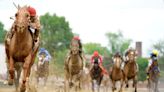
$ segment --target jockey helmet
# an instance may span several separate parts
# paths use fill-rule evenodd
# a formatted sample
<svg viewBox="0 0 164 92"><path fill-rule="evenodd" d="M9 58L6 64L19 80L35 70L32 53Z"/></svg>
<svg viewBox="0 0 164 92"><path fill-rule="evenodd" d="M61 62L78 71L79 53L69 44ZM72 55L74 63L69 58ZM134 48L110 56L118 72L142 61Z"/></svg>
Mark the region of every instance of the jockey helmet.
<svg viewBox="0 0 164 92"><path fill-rule="evenodd" d="M94 51L93 55L95 56L99 56L99 55L98 51Z"/></svg>
<svg viewBox="0 0 164 92"><path fill-rule="evenodd" d="M41 52L45 52L46 49L44 48L40 48L39 52L40 51Z"/></svg>
<svg viewBox="0 0 164 92"><path fill-rule="evenodd" d="M81 39L77 36L75 36L74 35L73 40L79 40Z"/></svg>
<svg viewBox="0 0 164 92"><path fill-rule="evenodd" d="M154 54L152 55L158 56L158 51L157 50L153 50L151 54Z"/></svg>
<svg viewBox="0 0 164 92"><path fill-rule="evenodd" d="M28 9L27 9L30 14L30 16L36 16L36 10L32 7L29 6Z"/></svg>

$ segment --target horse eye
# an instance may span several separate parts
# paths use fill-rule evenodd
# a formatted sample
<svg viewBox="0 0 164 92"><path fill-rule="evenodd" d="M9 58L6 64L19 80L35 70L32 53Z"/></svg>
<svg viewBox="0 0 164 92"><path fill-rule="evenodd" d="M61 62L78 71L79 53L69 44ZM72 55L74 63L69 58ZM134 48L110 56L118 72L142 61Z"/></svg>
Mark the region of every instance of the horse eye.
<svg viewBox="0 0 164 92"><path fill-rule="evenodd" d="M27 17L29 17L29 15L27 14L24 15Z"/></svg>
<svg viewBox="0 0 164 92"><path fill-rule="evenodd" d="M16 13L15 16L16 18L18 15L18 13Z"/></svg>

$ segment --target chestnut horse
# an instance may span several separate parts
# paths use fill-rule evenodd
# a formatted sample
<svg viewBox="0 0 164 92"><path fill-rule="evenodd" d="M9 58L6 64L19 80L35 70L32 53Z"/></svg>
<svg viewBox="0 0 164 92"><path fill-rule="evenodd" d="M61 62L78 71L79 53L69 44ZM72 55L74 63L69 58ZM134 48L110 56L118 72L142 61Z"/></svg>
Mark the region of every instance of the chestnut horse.
<svg viewBox="0 0 164 92"><path fill-rule="evenodd" d="M138 64L136 62L136 58L137 54L135 49L129 49L127 53L128 60L127 60L123 70L125 75L125 79L126 87L128 88L129 87L128 82L128 80L132 79L133 81L133 87L135 88L135 92L137 92L137 78L138 68Z"/></svg>
<svg viewBox="0 0 164 92"><path fill-rule="evenodd" d="M30 30L29 31L30 19L30 15L28 11L27 10L28 7L27 6L21 7L18 6L18 10L16 14L15 15L16 19L14 23L15 23L15 27L14 31L15 31L13 36L9 44L8 45L6 38L5 41L5 46L6 54L8 62L7 62L9 66L9 78L8 83L9 85L13 85L13 81L14 83L15 82L16 88L16 90L18 90L19 82L19 80L22 68L23 68L23 75L22 82L20 87L20 91L23 92L27 91L26 90L26 82L27 82L30 75L30 70L34 62L35 57L38 50L38 47L34 47L34 44L32 34ZM15 77L15 69L17 73L17 76L15 81L14 81Z"/></svg>
<svg viewBox="0 0 164 92"><path fill-rule="evenodd" d="M116 88L115 86L117 85L115 85L117 81L121 81L121 84L119 92L122 92L122 89L124 81L124 74L122 68L121 70L121 65L123 61L123 59L119 53L116 53L113 57L113 63L112 70L110 74L110 77L113 85L112 90L112 92L113 92L117 89Z"/></svg>

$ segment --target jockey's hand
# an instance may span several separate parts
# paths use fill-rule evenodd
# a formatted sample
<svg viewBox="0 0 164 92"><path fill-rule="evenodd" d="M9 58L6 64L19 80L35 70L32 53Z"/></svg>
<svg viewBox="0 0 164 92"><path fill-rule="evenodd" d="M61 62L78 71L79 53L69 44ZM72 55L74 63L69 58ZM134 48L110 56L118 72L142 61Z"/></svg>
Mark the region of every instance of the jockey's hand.
<svg viewBox="0 0 164 92"><path fill-rule="evenodd" d="M44 61L49 61L49 59L50 58L46 57L45 56Z"/></svg>

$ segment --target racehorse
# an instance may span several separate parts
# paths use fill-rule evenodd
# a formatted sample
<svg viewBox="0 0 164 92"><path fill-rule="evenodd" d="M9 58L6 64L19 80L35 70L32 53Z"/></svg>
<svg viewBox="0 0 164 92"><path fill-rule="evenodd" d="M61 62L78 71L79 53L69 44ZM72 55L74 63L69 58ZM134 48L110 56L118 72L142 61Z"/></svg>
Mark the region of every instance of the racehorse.
<svg viewBox="0 0 164 92"><path fill-rule="evenodd" d="M75 91L81 90L80 89L80 78L82 73L83 67L83 62L81 57L80 56L79 50L80 52L78 41L74 40L72 40L71 44L70 53L72 54L68 57L69 58L65 60L65 69L64 67L65 73L65 92L70 91L70 87L75 86Z"/></svg>
<svg viewBox="0 0 164 92"><path fill-rule="evenodd" d="M158 68L158 64L157 61L154 61L150 67L150 70L148 76L148 84L149 92L159 92L158 88L159 74L160 73Z"/></svg>
<svg viewBox="0 0 164 92"><path fill-rule="evenodd" d="M39 84L39 78L44 78L44 86L46 86L47 78L48 80L49 70L49 61L45 61L44 59L45 57L43 53L41 56L40 54L39 61L37 63L37 69L36 73L37 75L36 76L37 80L37 84Z"/></svg>
<svg viewBox="0 0 164 92"><path fill-rule="evenodd" d="M92 92L95 92L95 85L94 80L95 80L98 87L97 86L98 90L97 88L98 92L100 91L101 80L102 82L103 76L102 69L100 68L99 63L97 58L94 59L94 64L90 71L91 80L92 84Z"/></svg>
<svg viewBox="0 0 164 92"><path fill-rule="evenodd" d="M17 92L18 90L19 84L19 80L22 69L23 67L23 75L22 82L20 87L20 91L23 92L25 92L28 80L30 75L30 71L32 66L34 62L35 57L38 50L38 47L34 47L34 44L32 35L33 35L29 29L30 21L30 15L27 9L28 7L26 6L22 7L18 6L18 10L16 14L15 15L16 19L14 23L15 23L15 27L14 32L15 32L10 42L10 44L8 44L6 38L5 41L5 47L7 59L7 62L9 66L9 75L8 84L12 86L15 81L16 89ZM15 69L17 73L17 75L16 79L14 82L15 76Z"/></svg>
<svg viewBox="0 0 164 92"><path fill-rule="evenodd" d="M113 57L113 63L112 70L110 74L110 77L113 85L112 90L114 92L116 89L115 85L117 81L121 81L121 84L119 92L122 92L122 89L124 81L125 77L124 79L124 74L122 68L121 70L121 65L123 61L123 59L119 53L116 53Z"/></svg>
<svg viewBox="0 0 164 92"><path fill-rule="evenodd" d="M136 62L136 58L137 54L135 49L129 49L127 53L128 60L124 62L126 62L126 63L123 70L125 75L125 79L126 87L128 88L129 87L128 82L128 80L133 79L133 87L135 88L135 92L137 92L137 80L138 66Z"/></svg>

